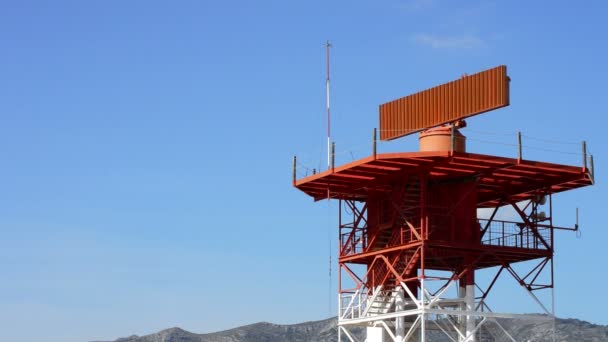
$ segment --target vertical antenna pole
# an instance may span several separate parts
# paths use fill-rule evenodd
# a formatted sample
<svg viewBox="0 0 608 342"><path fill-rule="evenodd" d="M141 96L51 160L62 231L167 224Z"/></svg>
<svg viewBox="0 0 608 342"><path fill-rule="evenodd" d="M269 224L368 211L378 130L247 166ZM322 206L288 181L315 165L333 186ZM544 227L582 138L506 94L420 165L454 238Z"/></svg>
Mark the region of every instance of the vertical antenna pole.
<svg viewBox="0 0 608 342"><path fill-rule="evenodd" d="M556 313L555 304L555 292L554 271L554 267L553 258L550 259L551 265L551 302L552 334L552 342L556 342L556 322L555 311ZM553 248L553 243L552 246Z"/></svg>
<svg viewBox="0 0 608 342"><path fill-rule="evenodd" d="M330 166L333 173L334 170L335 162L335 142L332 142L331 145L331 162Z"/></svg>
<svg viewBox="0 0 608 342"><path fill-rule="evenodd" d="M583 166L585 170L587 167L587 156L586 141L583 141L582 144L582 148L583 162Z"/></svg>
<svg viewBox="0 0 608 342"><path fill-rule="evenodd" d="M332 46L329 40L325 43L326 51L326 98L327 120L327 141L328 163L328 170L331 166L330 153L330 144L331 134L330 125L331 121L330 120L330 47Z"/></svg>
<svg viewBox="0 0 608 342"><path fill-rule="evenodd" d="M293 175L292 173L293 180L292 180L294 185L295 185L296 179L296 166L297 162L296 157L295 155L293 158Z"/></svg>
<svg viewBox="0 0 608 342"><path fill-rule="evenodd" d="M522 159L522 138L521 133L522 132L518 131L518 161L521 161Z"/></svg>
<svg viewBox="0 0 608 342"><path fill-rule="evenodd" d="M375 127L373 130L373 155L374 159L376 159L377 143L377 130Z"/></svg>

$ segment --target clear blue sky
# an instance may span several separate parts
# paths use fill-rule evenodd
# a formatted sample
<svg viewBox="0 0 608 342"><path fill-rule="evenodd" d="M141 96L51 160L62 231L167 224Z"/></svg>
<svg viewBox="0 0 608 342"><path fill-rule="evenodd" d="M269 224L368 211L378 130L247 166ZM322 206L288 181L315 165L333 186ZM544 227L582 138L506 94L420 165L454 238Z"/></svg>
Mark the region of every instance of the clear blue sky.
<svg viewBox="0 0 608 342"><path fill-rule="evenodd" d="M608 8L604 1L571 2L395 0L387 1L23 1L0 1L0 331L1 341L83 341L149 333L175 325L201 333L259 321L290 323L328 317L328 228L334 234L336 206L314 202L291 187L291 155L297 154L312 167L324 163L324 40L332 39L334 131L341 162L368 154L371 129L377 126L377 104L499 64L507 64L512 81L511 107L469 120L470 151L515 156L514 148L482 141L513 141L516 131L550 140L561 139L575 144L523 143L574 154L525 150L526 158L580 164L578 141L586 139L596 158L597 186L557 196L559 223L572 224L574 207L581 206L582 239L565 232L557 238L557 315L607 324L605 290L608 233L604 225L606 150ZM412 150L416 140L407 139L379 146L381 150ZM487 138L472 131L491 132Z"/></svg>

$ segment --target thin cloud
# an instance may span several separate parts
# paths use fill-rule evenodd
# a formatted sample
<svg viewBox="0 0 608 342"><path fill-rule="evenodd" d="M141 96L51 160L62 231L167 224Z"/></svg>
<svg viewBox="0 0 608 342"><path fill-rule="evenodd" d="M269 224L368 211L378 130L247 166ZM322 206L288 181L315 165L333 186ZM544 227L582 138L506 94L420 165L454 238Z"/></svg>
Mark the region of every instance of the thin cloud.
<svg viewBox="0 0 608 342"><path fill-rule="evenodd" d="M440 36L428 34L418 34L413 37L413 41L421 45L429 46L435 49L469 49L481 47L485 45L483 40L480 38L472 35L448 36Z"/></svg>

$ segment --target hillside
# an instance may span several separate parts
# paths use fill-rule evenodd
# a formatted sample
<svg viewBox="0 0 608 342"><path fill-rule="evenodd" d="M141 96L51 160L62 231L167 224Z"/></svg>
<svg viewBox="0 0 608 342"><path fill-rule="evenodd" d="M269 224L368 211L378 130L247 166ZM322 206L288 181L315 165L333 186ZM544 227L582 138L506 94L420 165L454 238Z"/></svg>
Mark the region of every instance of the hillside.
<svg viewBox="0 0 608 342"><path fill-rule="evenodd" d="M257 323L224 331L206 334L196 334L177 328L171 328L152 334L144 336L133 336L117 339L113 342L337 342L337 335L336 318L290 325L282 325L267 323ZM587 322L574 319L556 319L556 341L565 342L577 341L594 342L608 341L608 326L595 325ZM505 321L503 324L509 331L514 332L513 337L519 341L526 337L531 337L533 341L551 341L551 323L543 323L516 321L509 323ZM432 341L443 342L449 339L439 337L439 334L430 333ZM484 341L494 341L490 334L486 334ZM362 336L362 330L359 330L357 335Z"/></svg>

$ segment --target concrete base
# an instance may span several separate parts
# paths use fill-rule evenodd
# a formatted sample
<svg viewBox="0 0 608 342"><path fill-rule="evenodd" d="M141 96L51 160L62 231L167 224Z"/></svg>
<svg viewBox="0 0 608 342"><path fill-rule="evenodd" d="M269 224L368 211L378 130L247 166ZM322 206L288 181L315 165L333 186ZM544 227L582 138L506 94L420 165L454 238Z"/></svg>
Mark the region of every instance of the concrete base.
<svg viewBox="0 0 608 342"><path fill-rule="evenodd" d="M381 327L368 327L367 330L367 337L366 342L385 342L384 337L384 329Z"/></svg>

